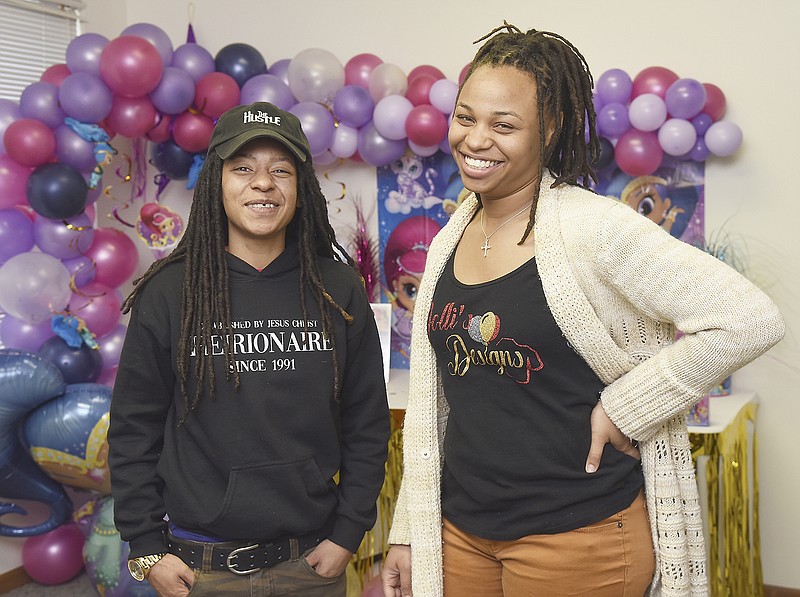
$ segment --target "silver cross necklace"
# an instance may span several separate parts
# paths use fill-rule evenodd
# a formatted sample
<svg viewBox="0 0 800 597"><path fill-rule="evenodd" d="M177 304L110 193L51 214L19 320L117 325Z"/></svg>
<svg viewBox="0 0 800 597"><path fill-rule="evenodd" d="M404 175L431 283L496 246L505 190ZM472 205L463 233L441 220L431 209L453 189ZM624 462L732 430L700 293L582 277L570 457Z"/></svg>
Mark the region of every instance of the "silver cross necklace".
<svg viewBox="0 0 800 597"><path fill-rule="evenodd" d="M484 225L484 218L485 208L481 207L481 213L480 224L481 230L485 238L484 244L480 247L483 252L483 257L486 258L488 251L492 248L489 243L490 238L499 230L504 226L519 216L526 211L530 209L532 201L530 203L504 221L490 234L486 233Z"/></svg>

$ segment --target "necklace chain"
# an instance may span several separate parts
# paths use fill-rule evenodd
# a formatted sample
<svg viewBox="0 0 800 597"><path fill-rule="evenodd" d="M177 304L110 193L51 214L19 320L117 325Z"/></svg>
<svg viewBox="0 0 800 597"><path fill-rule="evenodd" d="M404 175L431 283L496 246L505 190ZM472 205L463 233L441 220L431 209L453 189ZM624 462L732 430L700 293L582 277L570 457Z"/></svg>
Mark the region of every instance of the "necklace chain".
<svg viewBox="0 0 800 597"><path fill-rule="evenodd" d="M527 210L529 210L532 202L527 205L504 221L493 231L489 234L487 234L484 226L484 218L485 208L481 208L480 227L485 239L484 245L480 247L483 252L483 257L486 258L488 251L492 248L489 243L490 238L499 230L504 226L512 221Z"/></svg>

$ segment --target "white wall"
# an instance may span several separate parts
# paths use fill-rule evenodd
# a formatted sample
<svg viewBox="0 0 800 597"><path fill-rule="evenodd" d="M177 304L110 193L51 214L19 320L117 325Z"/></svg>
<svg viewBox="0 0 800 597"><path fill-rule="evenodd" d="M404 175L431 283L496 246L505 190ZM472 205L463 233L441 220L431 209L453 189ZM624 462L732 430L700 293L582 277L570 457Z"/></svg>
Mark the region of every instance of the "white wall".
<svg viewBox="0 0 800 597"><path fill-rule="evenodd" d="M800 333L800 277L797 202L792 178L796 173L800 126L795 108L800 98L800 40L795 29L800 20L800 1L773 0L767 4L748 0L673 0L669 2L562 0L555 2L529 0L438 2L430 0L406 0L402 3L371 0L295 0L290 4L265 0L195 0L189 3L154 0L88 0L85 28L113 39L129 24L145 22L160 26L177 46L185 42L190 10L197 42L214 54L228 43L245 42L259 49L269 64L313 47L331 50L343 63L356 54L370 52L407 71L423 63L438 66L453 81L475 51L471 42L506 20L524 29L533 27L558 32L577 44L597 77L609 68L622 68L632 76L647 66L666 66L679 75L718 85L728 97L728 118L744 130L744 145L733 158L709 160L706 172L706 232L724 228L747 255L749 277L770 293L783 312L788 324L787 338L772 351L734 376L734 388L759 392L759 446L762 547L765 583L800 589L800 517L796 505L800 499L800 475L796 461L796 430L800 417L800 374L798 340Z"/></svg>

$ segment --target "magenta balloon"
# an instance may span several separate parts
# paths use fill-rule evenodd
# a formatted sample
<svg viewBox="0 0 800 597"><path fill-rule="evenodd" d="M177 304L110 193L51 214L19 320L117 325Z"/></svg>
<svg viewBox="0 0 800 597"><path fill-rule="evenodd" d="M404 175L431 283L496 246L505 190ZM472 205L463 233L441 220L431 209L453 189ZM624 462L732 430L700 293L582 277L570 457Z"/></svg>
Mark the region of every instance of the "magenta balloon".
<svg viewBox="0 0 800 597"><path fill-rule="evenodd" d="M671 84L675 82L679 77L672 71L663 67L654 66L646 68L639 72L633 80L631 97L634 98L644 93L652 93L664 99L667 90Z"/></svg>
<svg viewBox="0 0 800 597"><path fill-rule="evenodd" d="M96 164L94 148L95 148L95 143L85 140L66 125L63 124L54 130L56 141L56 151L55 155L58 161L74 168L79 171L86 173L91 172Z"/></svg>
<svg viewBox="0 0 800 597"><path fill-rule="evenodd" d="M56 144L54 133L47 125L37 119L23 118L10 124L7 128L4 135L4 142L7 154L20 165L28 167L36 167L52 160L55 154Z"/></svg>
<svg viewBox="0 0 800 597"><path fill-rule="evenodd" d="M600 133L604 136L612 139L617 138L629 129L631 124L629 118L627 106L615 102L607 104L602 107L597 115L597 126Z"/></svg>
<svg viewBox="0 0 800 597"><path fill-rule="evenodd" d="M659 166L663 157L663 151L659 144L658 137L655 133L641 131L631 128L619 138L615 147L615 160L622 171L631 176L641 176L652 174Z"/></svg>
<svg viewBox="0 0 800 597"><path fill-rule="evenodd" d="M229 109L239 104L240 100L240 89L235 79L229 75L221 72L213 72L206 75L197 82L195 90L194 106L202 113L212 118L217 118Z"/></svg>
<svg viewBox="0 0 800 597"><path fill-rule="evenodd" d="M105 46L109 43L109 39L102 35L95 33L85 33L75 38L68 44L66 52L66 63L71 73L84 72L99 75L100 71L100 57Z"/></svg>
<svg viewBox="0 0 800 597"><path fill-rule="evenodd" d="M419 76L430 76L435 80L444 79L445 76L440 69L430 65L419 65L411 70L407 76L409 84Z"/></svg>
<svg viewBox="0 0 800 597"><path fill-rule="evenodd" d="M448 126L447 120L443 114L433 106L425 104L414 107L409 114L405 122L405 126L409 141L419 146L424 147L437 146L447 134ZM422 75L416 79L421 79Z"/></svg>
<svg viewBox="0 0 800 597"><path fill-rule="evenodd" d="M681 156L688 153L694 146L697 138L697 134L692 124L686 120L677 118L673 118L666 121L661 127L658 132L659 143L665 153L674 156Z"/></svg>
<svg viewBox="0 0 800 597"><path fill-rule="evenodd" d="M59 100L66 115L85 123L99 123L109 115L113 106L113 93L98 75L87 72L78 72L71 75L64 80L59 90Z"/></svg>
<svg viewBox="0 0 800 597"><path fill-rule="evenodd" d="M77 288L82 287L95 280L96 267L92 259L84 255L70 259L62 260L62 263L69 273L71 277L71 285Z"/></svg>
<svg viewBox="0 0 800 597"><path fill-rule="evenodd" d="M94 237L94 231L91 220L87 215L83 213L65 220L54 220L39 216L34 223L34 236L36 244L43 253L49 254L61 260L74 258L85 254L91 245Z"/></svg>
<svg viewBox="0 0 800 597"><path fill-rule="evenodd" d="M133 35L123 35L109 42L103 50L100 59L100 73L103 80L114 93L124 97L141 97L154 90L161 78L163 69L163 61L156 47L144 38Z"/></svg>
<svg viewBox="0 0 800 597"><path fill-rule="evenodd" d="M723 157L731 155L740 147L743 135L741 129L734 123L727 121L717 121L712 124L706 132L704 138L707 147L711 153L717 156Z"/></svg>
<svg viewBox="0 0 800 597"><path fill-rule="evenodd" d="M52 84L40 81L30 84L22 93L20 97L20 111L24 117L40 120L52 129L63 123L65 115L59 103L59 88Z"/></svg>
<svg viewBox="0 0 800 597"><path fill-rule="evenodd" d="M132 139L142 137L157 123L157 111L147 96L137 97L128 97L117 95L114 99L112 109L107 118L108 124L119 134Z"/></svg>
<svg viewBox="0 0 800 597"><path fill-rule="evenodd" d="M629 119L632 126L642 131L655 131L665 122L667 115L667 110L662 98L657 95L649 93L645 93L634 98L630 103L628 110Z"/></svg>
<svg viewBox="0 0 800 597"><path fill-rule="evenodd" d="M183 150L191 153L206 152L214 129L214 123L211 118L195 112L187 111L175 117L172 127L172 133L175 143Z"/></svg>
<svg viewBox="0 0 800 597"><path fill-rule="evenodd" d="M155 25L148 23L138 23L127 26L121 33L121 36L132 35L143 38L152 44L156 49L165 67L171 65L173 60L173 48L172 43L168 35L160 28Z"/></svg>
<svg viewBox="0 0 800 597"><path fill-rule="evenodd" d="M670 115L674 118L689 119L700 113L706 101L706 90L701 83L693 79L685 78L677 80L669 86L665 95L665 104Z"/></svg>
<svg viewBox="0 0 800 597"><path fill-rule="evenodd" d="M34 243L33 223L28 216L23 213L18 209L0 209L0 266L13 256L32 250Z"/></svg>
<svg viewBox="0 0 800 597"><path fill-rule="evenodd" d="M336 157L345 159L354 155L358 148L358 130L354 127L341 123L336 127L330 149L330 152Z"/></svg>
<svg viewBox="0 0 800 597"><path fill-rule="evenodd" d="M703 83L706 93L706 101L703 107L702 111L710 116L711 120L715 122L720 120L724 115L726 111L726 99L724 94L718 86L707 83Z"/></svg>
<svg viewBox="0 0 800 597"><path fill-rule="evenodd" d="M51 325L51 321L48 319L39 323L29 323L6 314L0 321L0 340L6 348L12 348L27 352L31 352L36 353L43 343L53 336Z"/></svg>
<svg viewBox="0 0 800 597"><path fill-rule="evenodd" d="M5 147L3 141L3 137L6 129L11 123L23 117L18 103L11 100L0 98L0 154L5 153Z"/></svg>
<svg viewBox="0 0 800 597"><path fill-rule="evenodd" d="M118 370L118 366L111 366L103 369L100 374L96 381L96 383L104 385L113 388Z"/></svg>
<svg viewBox="0 0 800 597"><path fill-rule="evenodd" d="M362 86L352 84L345 86L335 94L333 106L334 112L341 122L352 127L357 128L361 127L372 119L374 107L374 103L367 89Z"/></svg>
<svg viewBox="0 0 800 597"><path fill-rule="evenodd" d="M439 79L431 86L429 95L431 104L443 113L448 115L452 113L454 109L455 100L458 92L458 87L456 83L447 79Z"/></svg>
<svg viewBox="0 0 800 597"><path fill-rule="evenodd" d="M332 142L335 128L333 116L330 111L320 104L316 102L309 101L307 102L301 102L292 107L289 111L297 116L308 139L312 155L317 156L329 148Z"/></svg>
<svg viewBox="0 0 800 597"><path fill-rule="evenodd" d="M19 164L6 154L0 152L0 209L6 209L23 202L27 201L26 191L27 181L31 173L31 169Z"/></svg>
<svg viewBox="0 0 800 597"><path fill-rule="evenodd" d="M379 100L376 104L373 116L373 124L378 133L387 139L394 140L402 140L406 138L407 134L405 126L406 119L411 111L414 107L410 100L401 95L389 95Z"/></svg>
<svg viewBox="0 0 800 597"><path fill-rule="evenodd" d="M174 50L172 61L172 66L183 70L189 74L196 84L203 76L215 71L215 62L213 57L206 49L195 43L187 43L180 46Z"/></svg>
<svg viewBox="0 0 800 597"><path fill-rule="evenodd" d="M245 82L241 89L240 103L245 104L249 104L258 101L266 101L271 103L281 109L288 110L297 102L288 85L278 76L271 74L259 74L252 77Z"/></svg>
<svg viewBox="0 0 800 597"><path fill-rule="evenodd" d="M268 73L278 77L288 86L289 86L288 70L291 63L291 59L285 58L277 61L271 65L268 69Z"/></svg>
<svg viewBox="0 0 800 597"><path fill-rule="evenodd" d="M437 80L433 76L426 74L420 74L413 78L409 78L408 89L407 87L406 96L412 103L415 106L430 104L430 89Z"/></svg>
<svg viewBox="0 0 800 597"><path fill-rule="evenodd" d="M601 106L612 103L619 103L626 104L630 98L633 87L632 81L630 77L624 70L618 69L611 69L604 72L598 79L595 86L595 92L600 101Z"/></svg>
<svg viewBox="0 0 800 597"><path fill-rule="evenodd" d="M122 323L118 323L111 331L96 339L103 359L103 363L104 367L112 367L118 364L127 329L126 325Z"/></svg>
<svg viewBox="0 0 800 597"><path fill-rule="evenodd" d="M95 283L99 283L115 289L128 280L137 268L139 256L137 248L131 238L119 230L112 228L97 228L94 232L94 239L86 255L92 259L96 266Z"/></svg>
<svg viewBox="0 0 800 597"><path fill-rule="evenodd" d="M156 117L156 124L146 133L146 138L154 143L163 143L171 138L171 125L174 119L173 115L159 114Z"/></svg>
<svg viewBox="0 0 800 597"><path fill-rule="evenodd" d="M405 140L391 140L384 137L379 133L372 122L365 124L359 131L358 148L358 153L364 161L374 166L383 166L389 164L402 156L405 151L407 144Z"/></svg>
<svg viewBox="0 0 800 597"><path fill-rule="evenodd" d="M376 55L368 53L363 53L352 57L345 65L345 85L356 85L363 88L368 89L370 75L373 69L384 62Z"/></svg>
<svg viewBox="0 0 800 597"><path fill-rule="evenodd" d="M164 114L178 114L188 109L193 103L195 92L195 84L190 74L179 68L170 66L165 68L161 79L157 86L150 94L150 98L155 108Z"/></svg>
<svg viewBox="0 0 800 597"><path fill-rule="evenodd" d="M74 578L84 570L83 555L84 535L75 523L67 523L49 532L27 538L22 548L22 562L25 572L35 581L44 585L55 585L62 584Z"/></svg>
<svg viewBox="0 0 800 597"><path fill-rule="evenodd" d="M85 285L72 293L68 306L70 313L82 319L90 331L97 337L101 337L111 332L119 322L121 315L121 299L117 291L96 281Z"/></svg>
<svg viewBox="0 0 800 597"><path fill-rule="evenodd" d="M40 81L50 83L54 85L59 86L64 79L70 74L70 70L66 64L61 63L59 64L55 64L47 68L40 77Z"/></svg>

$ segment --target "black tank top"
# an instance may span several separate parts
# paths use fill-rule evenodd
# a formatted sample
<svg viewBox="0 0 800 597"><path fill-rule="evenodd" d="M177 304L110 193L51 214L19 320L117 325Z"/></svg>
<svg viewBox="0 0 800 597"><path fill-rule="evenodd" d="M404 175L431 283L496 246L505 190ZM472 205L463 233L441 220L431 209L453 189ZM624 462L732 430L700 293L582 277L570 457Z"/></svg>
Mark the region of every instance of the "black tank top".
<svg viewBox="0 0 800 597"><path fill-rule="evenodd" d="M567 343L546 302L535 258L508 274L490 282L466 286L454 279L452 255L437 285L426 328L441 369L445 394L450 405L442 480L442 514L465 531L490 540L514 540L527 535L565 532L604 519L630 505L644 483L639 461L606 445L598 472L588 475L584 469L591 439L590 414L605 384Z"/></svg>

